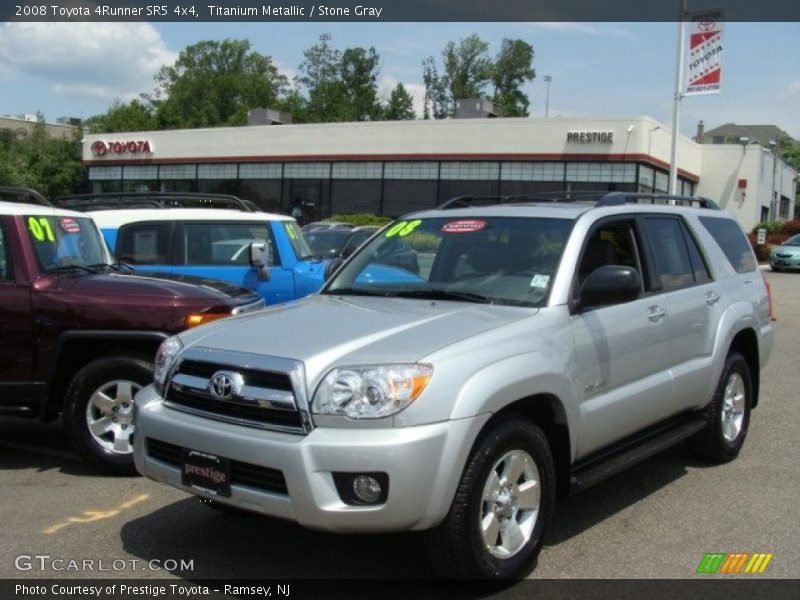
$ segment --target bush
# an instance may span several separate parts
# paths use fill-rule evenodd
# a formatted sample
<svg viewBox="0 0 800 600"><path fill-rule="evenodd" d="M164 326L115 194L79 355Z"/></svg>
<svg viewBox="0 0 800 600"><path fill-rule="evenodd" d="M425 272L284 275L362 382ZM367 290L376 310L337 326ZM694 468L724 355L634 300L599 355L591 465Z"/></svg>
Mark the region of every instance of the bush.
<svg viewBox="0 0 800 600"><path fill-rule="evenodd" d="M786 234L790 236L795 235L800 233L800 219L795 219L791 221L787 221L783 223L783 227L780 233Z"/></svg>
<svg viewBox="0 0 800 600"><path fill-rule="evenodd" d="M784 226L784 222L778 221L773 221L771 222L763 222L758 224L753 228L752 233L757 233L759 229L763 228L766 229L767 235L772 234L781 233Z"/></svg>
<svg viewBox="0 0 800 600"><path fill-rule="evenodd" d="M367 213L356 214L334 215L323 220L328 221L337 221L349 223L355 226L383 226L390 222L392 219L388 217L379 216Z"/></svg>

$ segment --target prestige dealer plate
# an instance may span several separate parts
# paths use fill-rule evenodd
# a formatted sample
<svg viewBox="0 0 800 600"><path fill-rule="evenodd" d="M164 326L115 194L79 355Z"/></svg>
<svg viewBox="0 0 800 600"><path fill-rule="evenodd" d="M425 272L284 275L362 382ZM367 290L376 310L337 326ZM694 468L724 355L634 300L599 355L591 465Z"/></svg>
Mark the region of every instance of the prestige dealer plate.
<svg viewBox="0 0 800 600"><path fill-rule="evenodd" d="M194 450L183 449L182 481L183 485L218 496L230 497L231 493L230 486L230 465L228 459L214 455Z"/></svg>

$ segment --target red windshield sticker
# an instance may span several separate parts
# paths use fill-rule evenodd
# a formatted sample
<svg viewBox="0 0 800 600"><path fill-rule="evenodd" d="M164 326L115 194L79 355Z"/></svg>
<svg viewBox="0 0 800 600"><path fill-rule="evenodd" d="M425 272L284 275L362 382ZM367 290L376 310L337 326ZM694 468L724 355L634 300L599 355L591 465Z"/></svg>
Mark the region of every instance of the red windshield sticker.
<svg viewBox="0 0 800 600"><path fill-rule="evenodd" d="M452 221L444 225L441 229L442 232L447 233L468 233L480 231L487 226L487 222L480 220L460 220L458 221Z"/></svg>
<svg viewBox="0 0 800 600"><path fill-rule="evenodd" d="M59 221L59 226L65 233L70 234L75 234L80 233L80 226L79 222L72 218L60 218Z"/></svg>

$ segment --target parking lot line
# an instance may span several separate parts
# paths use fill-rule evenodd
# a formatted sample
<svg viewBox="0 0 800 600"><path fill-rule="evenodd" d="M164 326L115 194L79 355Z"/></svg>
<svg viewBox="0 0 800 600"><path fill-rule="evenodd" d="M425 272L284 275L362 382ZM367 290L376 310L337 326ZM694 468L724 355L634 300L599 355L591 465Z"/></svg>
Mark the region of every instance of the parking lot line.
<svg viewBox="0 0 800 600"><path fill-rule="evenodd" d="M66 527L76 524L81 524L94 522L111 518L119 514L123 511L131 507L148 499L150 494L141 494L121 504L115 508L108 510L84 510L81 516L70 517L43 530L43 534L53 534Z"/></svg>

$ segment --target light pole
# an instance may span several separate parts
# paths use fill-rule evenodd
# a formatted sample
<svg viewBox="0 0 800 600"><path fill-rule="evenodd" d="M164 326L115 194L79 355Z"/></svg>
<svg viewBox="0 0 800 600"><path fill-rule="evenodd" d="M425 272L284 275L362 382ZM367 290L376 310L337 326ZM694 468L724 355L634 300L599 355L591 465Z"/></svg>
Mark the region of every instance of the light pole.
<svg viewBox="0 0 800 600"><path fill-rule="evenodd" d="M546 96L545 115L546 119L549 115L549 102L550 88L550 84L552 80L552 76L548 75L544 75L544 81L546 85Z"/></svg>

